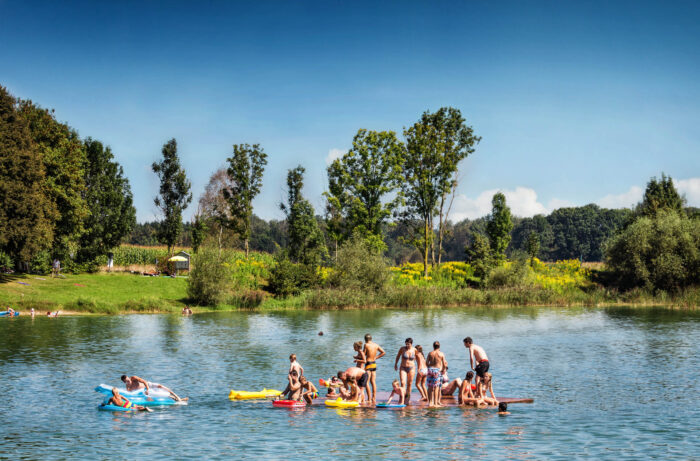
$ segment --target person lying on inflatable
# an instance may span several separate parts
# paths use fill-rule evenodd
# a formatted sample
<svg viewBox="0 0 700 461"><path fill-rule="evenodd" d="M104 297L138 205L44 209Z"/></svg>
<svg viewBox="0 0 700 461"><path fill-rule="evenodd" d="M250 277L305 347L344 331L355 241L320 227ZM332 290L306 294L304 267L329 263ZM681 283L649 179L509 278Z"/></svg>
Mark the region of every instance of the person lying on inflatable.
<svg viewBox="0 0 700 461"><path fill-rule="evenodd" d="M146 388L145 394L148 395L148 391L152 388L156 389L157 388L162 389L169 393L172 398L176 401L187 401L189 398L181 398L170 389L162 385L157 383L149 382L137 376L133 376L121 375L121 380L125 383L127 391L134 391L142 388Z"/></svg>
<svg viewBox="0 0 700 461"><path fill-rule="evenodd" d="M117 388L112 388L112 397L108 400L107 404L112 405L126 409L134 409L140 411L151 411L150 409L144 406L136 405L132 404L129 400L119 394Z"/></svg>

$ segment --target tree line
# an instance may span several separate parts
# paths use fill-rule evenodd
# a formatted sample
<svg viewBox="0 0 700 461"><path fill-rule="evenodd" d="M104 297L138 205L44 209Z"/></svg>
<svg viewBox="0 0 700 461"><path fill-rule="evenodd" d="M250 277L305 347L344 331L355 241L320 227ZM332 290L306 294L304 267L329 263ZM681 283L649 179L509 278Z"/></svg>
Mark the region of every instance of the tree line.
<svg viewBox="0 0 700 461"><path fill-rule="evenodd" d="M16 98L0 85L0 267L44 271L54 257L64 261L75 270L89 270L95 267L95 259L121 243L130 232L135 222L135 211L129 183L109 147L90 137L81 139L73 128L56 120L53 111L42 108L31 101Z"/></svg>

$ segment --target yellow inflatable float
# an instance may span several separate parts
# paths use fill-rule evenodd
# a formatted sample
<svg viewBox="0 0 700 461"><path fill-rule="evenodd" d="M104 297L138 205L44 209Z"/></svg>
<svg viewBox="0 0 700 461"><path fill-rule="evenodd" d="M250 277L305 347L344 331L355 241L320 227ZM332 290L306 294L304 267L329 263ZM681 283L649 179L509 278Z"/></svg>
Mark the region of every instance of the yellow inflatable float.
<svg viewBox="0 0 700 461"><path fill-rule="evenodd" d="M281 391L270 389L264 389L258 392L244 391L239 391L231 390L229 394L229 399L234 400L262 399L279 396L281 393Z"/></svg>
<svg viewBox="0 0 700 461"><path fill-rule="evenodd" d="M330 400L330 399L325 401L325 405L329 407L340 408L354 408L359 406L359 402L355 401L348 401L341 398L337 398L336 400Z"/></svg>

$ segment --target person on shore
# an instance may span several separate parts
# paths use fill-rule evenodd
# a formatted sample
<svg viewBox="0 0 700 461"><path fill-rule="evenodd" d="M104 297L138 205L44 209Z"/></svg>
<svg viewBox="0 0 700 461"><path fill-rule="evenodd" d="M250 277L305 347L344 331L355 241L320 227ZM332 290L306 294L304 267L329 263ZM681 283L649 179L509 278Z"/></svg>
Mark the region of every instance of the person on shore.
<svg viewBox="0 0 700 461"><path fill-rule="evenodd" d="M128 409L134 408L138 411L153 411L145 406L136 405L132 404L129 400L119 394L117 388L112 388L112 396L107 402L108 405L112 405L123 408Z"/></svg>
<svg viewBox="0 0 700 461"><path fill-rule="evenodd" d="M434 341L433 346L434 350L429 353L426 359L426 363L428 368L427 375L428 398L429 397L428 403L430 407L438 407L442 406L440 388L441 388L443 371L447 366L447 361L444 355L440 350L440 345L439 341Z"/></svg>
<svg viewBox="0 0 700 461"><path fill-rule="evenodd" d="M364 336L365 344L363 349L366 359L366 363L364 368L369 374L369 384L371 387L371 392L368 392L368 398L372 403L376 403L376 372L377 368L376 361L385 355L385 351L377 344L372 341L372 337L369 333Z"/></svg>
<svg viewBox="0 0 700 461"><path fill-rule="evenodd" d="M188 306L187 305L183 308L182 313L182 315L188 316L193 314L192 309Z"/></svg>
<svg viewBox="0 0 700 461"><path fill-rule="evenodd" d="M303 400L309 405L311 405L313 400L314 399L318 398L318 389L310 382L304 376L300 376L299 381Z"/></svg>
<svg viewBox="0 0 700 461"><path fill-rule="evenodd" d="M352 379L354 384L358 389L361 394L358 401L362 402L364 398L364 394L370 378L370 372L358 367L350 367L344 372L339 372L338 376L343 382L347 391L351 392L350 380ZM344 398L345 396L341 388L341 394Z"/></svg>
<svg viewBox="0 0 700 461"><path fill-rule="evenodd" d="M359 368L364 368L366 363L366 358L365 354L363 350L363 343L360 341L358 341L353 344L353 348L357 354L353 358L355 362L355 366Z"/></svg>
<svg viewBox="0 0 700 461"><path fill-rule="evenodd" d="M55 258L52 263L52 278L58 277L60 274L60 261L56 258Z"/></svg>
<svg viewBox="0 0 700 461"><path fill-rule="evenodd" d="M300 381L298 372L296 370L292 370L287 376L288 380L288 384L282 392L277 398L277 400L285 400L300 401L302 400L301 393L302 393L301 388L302 389Z"/></svg>
<svg viewBox="0 0 700 461"><path fill-rule="evenodd" d="M417 370L415 382L416 387L419 391L421 395L421 401L428 401L428 392L426 386L427 369L426 360L425 356L423 352L422 346L418 345L415 347L416 351L416 356Z"/></svg>
<svg viewBox="0 0 700 461"><path fill-rule="evenodd" d="M31 317L34 318L35 316L35 309L33 308L31 308L30 313Z"/></svg>
<svg viewBox="0 0 700 461"><path fill-rule="evenodd" d="M8 306L7 307L7 312L9 317L13 317L15 314L15 310Z"/></svg>
<svg viewBox="0 0 700 461"><path fill-rule="evenodd" d="M399 380L394 380L392 383L392 391L389 396L386 402L387 406L391 402L394 396L398 396L398 404L401 405L406 404L404 388L400 384Z"/></svg>
<svg viewBox="0 0 700 461"><path fill-rule="evenodd" d="M291 354L289 357L290 363L289 374L293 373L292 372L292 371L296 371L298 376L303 376L303 372L304 370L297 360L297 358L296 354Z"/></svg>
<svg viewBox="0 0 700 461"><path fill-rule="evenodd" d="M407 404L410 404L411 388L412 382L415 376L416 349L413 346L413 341L410 337L405 339L405 345L400 348L395 359L394 369L399 371L399 378L401 386L405 391L405 396ZM397 365L401 358L401 366L398 370Z"/></svg>
<svg viewBox="0 0 700 461"><path fill-rule="evenodd" d="M462 380L459 378L455 378L454 380L450 381L448 374L448 367L445 367L441 380L442 384L441 391L441 396L450 396L454 394L457 390L461 388ZM458 401L460 400L460 396L458 392Z"/></svg>
<svg viewBox="0 0 700 461"><path fill-rule="evenodd" d="M176 401L187 401L189 398L181 398L170 389L160 384L152 382L147 381L144 379L137 376L133 376L121 375L121 380L125 383L127 391L135 391L140 389L145 388L145 393L147 396L151 389L161 389L169 393L171 398Z"/></svg>
<svg viewBox="0 0 700 461"><path fill-rule="evenodd" d="M489 369L489 360L483 348L477 345L473 344L473 341L471 337L466 337L463 341L465 348L469 349L470 368L475 371L477 377L475 385L478 387L485 374Z"/></svg>

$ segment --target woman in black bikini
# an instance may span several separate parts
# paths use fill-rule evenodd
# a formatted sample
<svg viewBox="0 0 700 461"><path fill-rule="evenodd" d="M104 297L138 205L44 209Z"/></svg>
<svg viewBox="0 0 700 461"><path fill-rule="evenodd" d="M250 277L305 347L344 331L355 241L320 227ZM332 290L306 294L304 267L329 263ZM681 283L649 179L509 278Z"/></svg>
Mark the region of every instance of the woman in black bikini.
<svg viewBox="0 0 700 461"><path fill-rule="evenodd" d="M410 401L411 389L411 385L415 375L416 350L413 346L413 342L412 338L407 338L405 341L405 346L401 347L398 352L396 357L394 366L395 370L399 370L401 387L405 387L405 397L404 401L408 405ZM401 363L400 370L397 366L400 357L401 359Z"/></svg>

